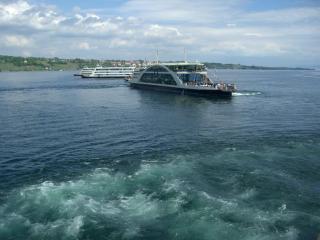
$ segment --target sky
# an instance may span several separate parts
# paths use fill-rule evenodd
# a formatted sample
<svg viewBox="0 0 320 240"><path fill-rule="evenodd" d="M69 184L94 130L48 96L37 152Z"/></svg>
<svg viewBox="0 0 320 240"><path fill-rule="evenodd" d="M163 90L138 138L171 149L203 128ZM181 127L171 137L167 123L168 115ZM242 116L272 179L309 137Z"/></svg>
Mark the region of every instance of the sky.
<svg viewBox="0 0 320 240"><path fill-rule="evenodd" d="M183 60L185 48L188 61L235 63L251 65L302 67L319 66L320 60L320 0L187 0L60 0L0 0L0 54L5 55L50 57L73 58L116 59L124 59L128 60L141 59L154 60L158 48L160 60Z"/></svg>

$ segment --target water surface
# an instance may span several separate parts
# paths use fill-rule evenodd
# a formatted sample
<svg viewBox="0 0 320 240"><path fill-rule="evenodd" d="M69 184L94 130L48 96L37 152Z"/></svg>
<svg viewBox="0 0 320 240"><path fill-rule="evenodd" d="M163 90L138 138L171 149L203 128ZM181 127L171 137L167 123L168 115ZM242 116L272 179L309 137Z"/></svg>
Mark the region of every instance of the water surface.
<svg viewBox="0 0 320 240"><path fill-rule="evenodd" d="M320 231L320 71L252 71L220 70L218 76L228 82L235 82L240 90L231 100L214 100L130 89L124 80L96 80L73 77L71 72L0 73L0 239L316 239Z"/></svg>

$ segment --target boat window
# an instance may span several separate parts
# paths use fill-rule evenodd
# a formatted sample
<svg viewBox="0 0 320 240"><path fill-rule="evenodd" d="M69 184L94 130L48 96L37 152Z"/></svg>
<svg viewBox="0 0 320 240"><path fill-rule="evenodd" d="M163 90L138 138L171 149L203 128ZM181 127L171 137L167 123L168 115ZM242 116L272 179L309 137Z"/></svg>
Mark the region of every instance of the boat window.
<svg viewBox="0 0 320 240"><path fill-rule="evenodd" d="M168 72L164 67L160 66L154 66L150 67L147 71L162 72Z"/></svg>
<svg viewBox="0 0 320 240"><path fill-rule="evenodd" d="M167 67L171 70L176 72L179 71L186 71L190 72L201 71L205 71L205 66L203 65L168 65Z"/></svg>
<svg viewBox="0 0 320 240"><path fill-rule="evenodd" d="M169 74L165 74L149 73L144 73L140 80L142 82L151 83L162 84L173 85L177 85L173 77Z"/></svg>
<svg viewBox="0 0 320 240"><path fill-rule="evenodd" d="M192 82L200 84L205 83L206 79L206 75L202 74L194 73L189 73L187 74L178 74L178 77L185 83Z"/></svg>

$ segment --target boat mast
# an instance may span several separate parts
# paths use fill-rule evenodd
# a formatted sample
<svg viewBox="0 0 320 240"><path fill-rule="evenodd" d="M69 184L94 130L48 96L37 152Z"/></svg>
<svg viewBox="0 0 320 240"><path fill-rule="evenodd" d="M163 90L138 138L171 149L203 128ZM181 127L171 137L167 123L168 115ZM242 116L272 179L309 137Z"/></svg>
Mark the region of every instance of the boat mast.
<svg viewBox="0 0 320 240"><path fill-rule="evenodd" d="M186 53L186 49L184 47L184 62L186 63L187 62Z"/></svg>

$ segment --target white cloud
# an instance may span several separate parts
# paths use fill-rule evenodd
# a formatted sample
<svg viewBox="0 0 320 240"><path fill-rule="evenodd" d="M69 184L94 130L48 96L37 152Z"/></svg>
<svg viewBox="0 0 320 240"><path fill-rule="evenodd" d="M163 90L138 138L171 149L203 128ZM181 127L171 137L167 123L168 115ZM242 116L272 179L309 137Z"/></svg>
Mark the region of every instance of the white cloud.
<svg viewBox="0 0 320 240"><path fill-rule="evenodd" d="M240 39L236 40L228 40L216 42L215 44L203 46L201 49L202 52L207 54L211 53L217 55L223 55L227 54L232 56L239 54L243 56L277 56L282 55L287 52L287 47L278 42L263 41L259 41L251 42L244 39Z"/></svg>
<svg viewBox="0 0 320 240"><path fill-rule="evenodd" d="M148 27L144 33L144 36L149 37L157 37L164 38L162 37L171 38L178 37L182 36L182 35L177 28L171 27L166 27L155 24Z"/></svg>
<svg viewBox="0 0 320 240"><path fill-rule="evenodd" d="M82 42L78 44L78 48L80 49L89 50L91 48L89 44L86 42Z"/></svg>
<svg viewBox="0 0 320 240"><path fill-rule="evenodd" d="M28 51L23 51L22 54L22 56L27 57L29 57L33 55Z"/></svg>
<svg viewBox="0 0 320 240"><path fill-rule="evenodd" d="M313 59L319 59L319 46L316 39L320 39L320 12L319 8L302 7L269 11L251 12L245 11L242 5L249 2L245 0L202 0L186 3L181 0L162 1L133 0L127 1L116 11L114 16L104 16L101 9L97 12L84 10L76 7L68 14L62 13L56 7L32 4L26 0L13 1L0 2L0 30L3 36L0 40L0 53L11 53L22 54L24 50L33 55L53 55L70 57L125 58L143 58L158 47L163 53L165 59L175 59L181 56L181 49L186 48L191 59L209 60L231 56L238 57L258 57L269 56L289 59L294 56L304 62L308 56L314 56Z"/></svg>
<svg viewBox="0 0 320 240"><path fill-rule="evenodd" d="M134 13L139 16L141 16L151 22L156 21L165 22L169 21L173 21L193 23L201 23L216 22L220 21L224 19L232 19L233 12L237 12L234 7L244 0L206 0L196 1L172 0L168 1L158 0L148 1L150 0L131 0L127 1L121 9L125 13ZM226 15L225 13L229 11Z"/></svg>
<svg viewBox="0 0 320 240"><path fill-rule="evenodd" d="M298 7L300 8L295 8L275 10L266 11L251 13L244 16L243 15L240 21L245 22L251 22L262 23L260 22L269 23L285 24L292 23L298 23L298 24L305 21L309 22L312 21L320 21L320 8L318 7Z"/></svg>
<svg viewBox="0 0 320 240"><path fill-rule="evenodd" d="M255 32L247 32L249 33L244 33L245 36L252 37L262 37L263 35L263 34Z"/></svg>
<svg viewBox="0 0 320 240"><path fill-rule="evenodd" d="M226 26L229 27L236 27L238 25L234 23L227 23Z"/></svg>
<svg viewBox="0 0 320 240"><path fill-rule="evenodd" d="M1 17L9 19L21 14L30 9L31 9L31 7L26 1L20 0L16 2L12 2L11 4L1 3L0 1L0 5Z"/></svg>
<svg viewBox="0 0 320 240"><path fill-rule="evenodd" d="M75 48L82 50L89 50L96 49L96 48L95 46L91 46L88 42L81 42L77 44L76 43Z"/></svg>
<svg viewBox="0 0 320 240"><path fill-rule="evenodd" d="M46 25L50 23L54 23L56 19L57 15L53 10L49 8L43 9L43 8L30 5L27 1L21 0L16 2L12 1L11 3L0 3L0 24L3 25L7 24L14 25L32 25L36 27L43 25Z"/></svg>
<svg viewBox="0 0 320 240"><path fill-rule="evenodd" d="M23 36L11 35L4 37L4 42L6 46L13 47L20 47L18 48L30 46L32 42L31 40Z"/></svg>
<svg viewBox="0 0 320 240"><path fill-rule="evenodd" d="M131 47L129 46L133 47L132 46L131 42L126 40L120 39L113 39L108 43L108 47L111 48L127 47Z"/></svg>

